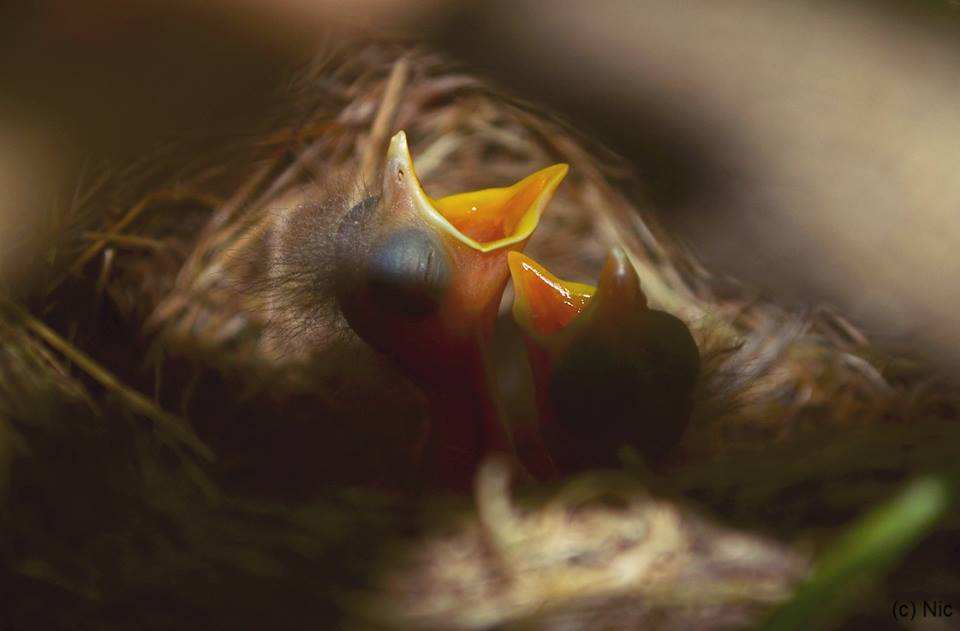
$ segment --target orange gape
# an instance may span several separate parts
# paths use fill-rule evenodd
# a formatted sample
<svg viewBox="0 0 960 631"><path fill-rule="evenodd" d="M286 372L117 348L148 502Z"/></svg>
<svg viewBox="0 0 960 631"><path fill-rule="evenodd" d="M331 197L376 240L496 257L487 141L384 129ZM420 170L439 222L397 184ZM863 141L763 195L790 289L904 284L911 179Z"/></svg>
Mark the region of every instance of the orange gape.
<svg viewBox="0 0 960 631"><path fill-rule="evenodd" d="M434 200L425 193L417 177L403 131L392 138L383 175L382 193L374 208L346 216L338 240L339 303L350 325L369 344L388 355L410 375L428 396L432 424L422 454L424 472L432 486L454 489L469 488L479 461L491 451L512 452L512 440L500 417L491 356L494 321L509 274L507 253L522 249L534 231L545 208L569 168L564 163L547 167L508 187L467 192Z"/></svg>

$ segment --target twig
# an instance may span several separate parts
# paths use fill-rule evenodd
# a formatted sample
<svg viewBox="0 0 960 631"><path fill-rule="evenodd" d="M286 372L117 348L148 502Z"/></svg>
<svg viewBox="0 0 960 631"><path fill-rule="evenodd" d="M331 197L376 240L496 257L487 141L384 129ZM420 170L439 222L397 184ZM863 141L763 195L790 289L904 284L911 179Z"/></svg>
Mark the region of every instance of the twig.
<svg viewBox="0 0 960 631"><path fill-rule="evenodd" d="M116 393L133 409L155 422L157 426L187 446L200 456L209 461L215 460L215 456L209 447L204 443L178 418L164 411L138 392L125 385L114 375L91 358L61 337L42 322L32 316L10 300L3 298L1 303L8 308L24 323L26 327L104 387Z"/></svg>
<svg viewBox="0 0 960 631"><path fill-rule="evenodd" d="M287 144L296 140L301 141L323 137L342 124L337 121L328 121L324 120L310 124L300 128L283 129L275 133L269 135L256 143L256 147L273 147Z"/></svg>
<svg viewBox="0 0 960 631"><path fill-rule="evenodd" d="M375 170L375 165L382 152L395 117L398 103L408 80L410 62L408 57L401 57L394 65L388 80L380 107L374 119L361 162L361 181L368 183Z"/></svg>
<svg viewBox="0 0 960 631"><path fill-rule="evenodd" d="M144 248L154 250L160 250L165 248L166 244L159 240L141 236L99 232L93 231L88 231L82 235L89 240L104 240L120 246L128 246L138 248Z"/></svg>
<svg viewBox="0 0 960 631"><path fill-rule="evenodd" d="M57 279L48 289L48 294L54 290L68 276L76 274L106 246L112 237L117 235L134 221L149 206L159 201L181 201L187 199L192 199L215 208L218 202L209 196L201 193L170 190L152 192L145 196L132 206L122 218L110 227L76 259L65 275Z"/></svg>
<svg viewBox="0 0 960 631"><path fill-rule="evenodd" d="M96 294L98 299L101 297L105 289L112 270L115 254L115 250L112 248L107 248L104 252L103 264L96 285Z"/></svg>

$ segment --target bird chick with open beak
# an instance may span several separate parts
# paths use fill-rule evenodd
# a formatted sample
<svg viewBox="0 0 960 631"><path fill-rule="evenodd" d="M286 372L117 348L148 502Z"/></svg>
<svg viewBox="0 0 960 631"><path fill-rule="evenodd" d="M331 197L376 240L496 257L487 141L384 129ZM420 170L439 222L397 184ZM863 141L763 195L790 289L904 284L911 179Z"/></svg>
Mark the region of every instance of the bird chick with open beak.
<svg viewBox="0 0 960 631"><path fill-rule="evenodd" d="M687 326L681 320L665 312L649 308L636 272L623 250L617 247L609 253L596 287L560 280L531 258L515 252L508 257L515 290L514 317L523 332L535 385L542 437L553 466L560 472L616 464L618 447L629 444L650 460L658 460L678 442L689 420L700 361L698 348Z"/></svg>
<svg viewBox="0 0 960 631"><path fill-rule="evenodd" d="M512 452L511 437L500 416L492 371L492 337L496 315L509 274L507 254L522 249L538 224L541 214L569 168L564 164L549 166L508 187L481 190L433 199L426 194L417 177L404 133L400 131L391 140L383 173L381 194L357 204L342 219L336 233L336 293L341 310L352 329L373 348L391 357L421 388L429 401L431 427L422 454L422 465L436 487L468 488L480 459L492 451Z"/></svg>

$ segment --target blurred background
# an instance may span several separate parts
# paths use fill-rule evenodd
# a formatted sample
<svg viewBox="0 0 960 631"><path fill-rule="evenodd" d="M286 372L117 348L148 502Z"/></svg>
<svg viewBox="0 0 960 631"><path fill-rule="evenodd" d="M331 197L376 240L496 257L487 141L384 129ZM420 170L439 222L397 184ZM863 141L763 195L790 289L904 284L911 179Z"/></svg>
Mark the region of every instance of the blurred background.
<svg viewBox="0 0 960 631"><path fill-rule="evenodd" d="M651 205L712 271L733 275L790 304L834 303L890 347L912 347L950 369L960 364L960 332L952 315L960 306L960 180L954 172L960 150L960 48L958 7L952 2L691 2L607 0L603 2L362 0L348 3L301 0L218 0L204 3L103 0L6 2L0 13L0 275L3 283L29 293L38 263L52 256L48 245L53 235L68 230L71 204L97 184L84 175L102 164L130 165L182 137L249 137L265 128L264 108L289 73L322 50L359 37L412 39L448 52L517 95L548 108L629 158L641 173Z"/></svg>

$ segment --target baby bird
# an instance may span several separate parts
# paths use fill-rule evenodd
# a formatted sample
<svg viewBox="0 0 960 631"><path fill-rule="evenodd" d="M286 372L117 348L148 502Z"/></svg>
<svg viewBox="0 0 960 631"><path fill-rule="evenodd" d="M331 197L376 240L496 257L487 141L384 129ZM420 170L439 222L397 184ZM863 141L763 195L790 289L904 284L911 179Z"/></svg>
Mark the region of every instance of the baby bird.
<svg viewBox="0 0 960 631"><path fill-rule="evenodd" d="M615 464L618 447L629 444L651 460L657 460L678 442L686 427L692 408L692 396L700 365L699 350L687 326L673 315L649 308L635 270L620 247L612 249L605 263L597 287L560 280L531 258L515 252L508 257L515 290L514 317L523 332L535 385L543 440L552 466L559 472ZM536 467L543 475L543 463Z"/></svg>
<svg viewBox="0 0 960 631"><path fill-rule="evenodd" d="M458 194L434 200L425 193L416 175L403 131L392 138L384 170L381 195L359 204L342 220L337 237L337 297L349 325L372 347L392 357L423 390L429 400L432 423L424 453L425 465L443 485L462 486L470 483L481 458L490 451L512 451L510 435L502 423L494 390L491 350L495 318L509 274L506 256L526 245L554 191L567 172L567 165L559 164L542 169L511 186Z"/></svg>
<svg viewBox="0 0 960 631"><path fill-rule="evenodd" d="M355 203L335 221L312 227L304 219L278 222L275 251L284 252L285 265L273 265L297 287L282 298L288 302L310 291L310 282L303 283L303 275L313 275L309 262L312 258L332 269L316 275L318 283L328 283L341 316L352 331L371 348L387 357L421 389L427 399L431 424L419 458L429 486L451 489L468 488L481 458L492 451L512 452L511 436L501 420L492 371L492 337L497 310L509 276L506 254L523 248L568 169L564 163L547 167L508 187L479 190L432 200L419 182L403 131L391 139L379 191ZM320 252L311 253L321 231L333 241Z"/></svg>

